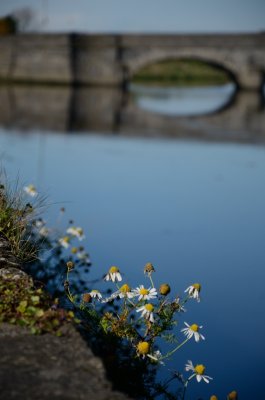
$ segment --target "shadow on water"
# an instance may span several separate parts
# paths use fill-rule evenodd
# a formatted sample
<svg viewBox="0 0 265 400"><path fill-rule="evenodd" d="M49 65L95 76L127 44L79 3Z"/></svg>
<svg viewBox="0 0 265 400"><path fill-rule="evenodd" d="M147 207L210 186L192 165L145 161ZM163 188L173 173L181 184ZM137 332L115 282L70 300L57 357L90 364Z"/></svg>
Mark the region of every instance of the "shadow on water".
<svg viewBox="0 0 265 400"><path fill-rule="evenodd" d="M88 132L110 134L115 133L123 136L188 138L203 139L209 141L256 142L265 142L265 117L264 98L261 94L254 92L236 92L231 85L210 88L152 89L141 86L133 86L130 92L123 92L117 88L59 87L13 85L0 87L0 125L9 129L34 130L65 132ZM164 114L165 106L169 111Z"/></svg>

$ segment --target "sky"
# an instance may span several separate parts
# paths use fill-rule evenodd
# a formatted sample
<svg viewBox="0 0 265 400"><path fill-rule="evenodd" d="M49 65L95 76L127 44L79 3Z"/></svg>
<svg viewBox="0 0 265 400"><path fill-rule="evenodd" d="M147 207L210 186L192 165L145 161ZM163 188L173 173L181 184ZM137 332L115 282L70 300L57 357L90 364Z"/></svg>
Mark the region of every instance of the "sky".
<svg viewBox="0 0 265 400"><path fill-rule="evenodd" d="M31 8L35 14L35 26L34 30L56 32L108 32L112 33L127 32L170 32L175 33L188 32L192 33L201 32L250 32L265 31L265 0L0 0L0 16L9 14L16 10L27 7Z"/></svg>

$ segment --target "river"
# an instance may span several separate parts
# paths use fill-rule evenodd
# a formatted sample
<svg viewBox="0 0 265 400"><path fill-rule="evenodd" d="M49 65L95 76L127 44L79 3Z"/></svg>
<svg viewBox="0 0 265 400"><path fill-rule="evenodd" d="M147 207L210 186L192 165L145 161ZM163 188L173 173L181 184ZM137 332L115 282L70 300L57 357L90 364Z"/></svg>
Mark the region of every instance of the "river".
<svg viewBox="0 0 265 400"><path fill-rule="evenodd" d="M152 262L156 268L154 279L157 284L169 282L175 294L182 294L185 288L196 281L202 284L202 300L200 304L191 303L186 314L179 320L181 329L184 321L202 325L206 341L198 344L191 343L180 351L171 367L181 368L188 359L207 365L207 373L215 379L209 385L193 382L189 390L190 395L208 399L214 392L221 400L230 390L237 389L240 400L264 398L263 370L265 354L264 338L265 324L264 312L265 252L265 111L263 98L256 93L236 93L233 86L186 88L152 88L134 84L128 94L115 89L19 86L0 88L0 157L5 170L12 179L19 175L22 183L34 183L42 193L47 194L50 207L45 216L51 226L61 206L66 207L67 215L85 230L87 247L93 262L90 278L102 276L112 264L118 266L133 286L145 282L142 271L146 262ZM162 367L160 375L166 374Z"/></svg>

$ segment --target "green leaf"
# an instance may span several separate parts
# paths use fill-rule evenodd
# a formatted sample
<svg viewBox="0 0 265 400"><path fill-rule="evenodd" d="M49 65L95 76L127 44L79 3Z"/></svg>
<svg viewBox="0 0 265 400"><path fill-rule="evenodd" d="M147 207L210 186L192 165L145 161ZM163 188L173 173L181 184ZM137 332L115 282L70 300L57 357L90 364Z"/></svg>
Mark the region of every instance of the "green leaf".
<svg viewBox="0 0 265 400"><path fill-rule="evenodd" d="M20 302L18 307L16 309L17 311L23 314L25 311L28 303L27 300L24 300Z"/></svg>
<svg viewBox="0 0 265 400"><path fill-rule="evenodd" d="M36 305L39 304L40 300L40 297L38 296L31 296L31 300L35 306Z"/></svg>
<svg viewBox="0 0 265 400"><path fill-rule="evenodd" d="M26 310L28 314L29 312L30 315L34 315L36 313L37 309L35 307L31 306L29 306L29 308L28 306Z"/></svg>
<svg viewBox="0 0 265 400"><path fill-rule="evenodd" d="M37 309L35 313L35 316L38 318L42 317L44 314L44 310L42 309Z"/></svg>

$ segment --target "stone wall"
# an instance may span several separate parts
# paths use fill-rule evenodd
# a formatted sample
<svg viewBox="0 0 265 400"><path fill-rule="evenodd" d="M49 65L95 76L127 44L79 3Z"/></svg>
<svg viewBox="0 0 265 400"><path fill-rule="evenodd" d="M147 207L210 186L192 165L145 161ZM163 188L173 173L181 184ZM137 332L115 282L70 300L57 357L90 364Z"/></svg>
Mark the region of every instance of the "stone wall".
<svg viewBox="0 0 265 400"><path fill-rule="evenodd" d="M70 83L72 79L71 50L69 35L12 35L0 38L0 52L1 56L0 63L0 77L14 81L61 83Z"/></svg>

